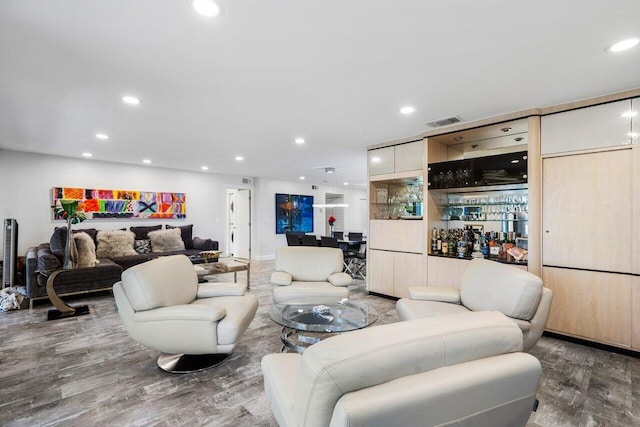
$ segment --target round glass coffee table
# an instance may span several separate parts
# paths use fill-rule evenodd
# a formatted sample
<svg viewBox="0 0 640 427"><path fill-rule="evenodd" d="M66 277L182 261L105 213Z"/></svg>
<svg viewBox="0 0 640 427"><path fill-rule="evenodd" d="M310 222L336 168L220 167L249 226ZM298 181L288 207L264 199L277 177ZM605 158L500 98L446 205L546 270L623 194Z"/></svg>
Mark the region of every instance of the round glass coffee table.
<svg viewBox="0 0 640 427"><path fill-rule="evenodd" d="M308 299L298 299L275 305L269 310L269 316L273 321L282 326L281 335L281 340L283 344L281 351L289 349L302 353L307 347L333 335L345 332L364 328L376 322L378 318L377 312L366 304L345 299L340 301L314 298Z"/></svg>

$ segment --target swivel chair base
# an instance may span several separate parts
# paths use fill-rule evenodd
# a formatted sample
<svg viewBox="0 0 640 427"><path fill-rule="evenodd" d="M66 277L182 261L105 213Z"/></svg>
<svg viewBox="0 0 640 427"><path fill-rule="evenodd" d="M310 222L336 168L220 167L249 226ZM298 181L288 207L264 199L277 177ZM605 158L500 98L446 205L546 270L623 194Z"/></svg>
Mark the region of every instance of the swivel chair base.
<svg viewBox="0 0 640 427"><path fill-rule="evenodd" d="M189 373L204 370L216 366L224 361L231 354L204 354L200 355L172 354L162 353L157 360L158 367L163 370L170 373Z"/></svg>

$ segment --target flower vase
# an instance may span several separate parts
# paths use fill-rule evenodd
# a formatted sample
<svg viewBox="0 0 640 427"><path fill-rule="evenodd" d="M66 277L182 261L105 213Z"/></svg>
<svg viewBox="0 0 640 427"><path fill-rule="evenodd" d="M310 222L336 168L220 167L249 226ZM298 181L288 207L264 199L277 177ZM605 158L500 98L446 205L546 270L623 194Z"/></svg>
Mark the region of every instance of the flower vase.
<svg viewBox="0 0 640 427"><path fill-rule="evenodd" d="M68 270L75 268L75 261L77 257L75 255L76 250L75 243L73 239L73 235L71 231L71 218L67 218L67 237L65 247L65 252L62 269Z"/></svg>
<svg viewBox="0 0 640 427"><path fill-rule="evenodd" d="M330 237L333 237L333 226L334 228L333 224L329 224L330 226Z"/></svg>

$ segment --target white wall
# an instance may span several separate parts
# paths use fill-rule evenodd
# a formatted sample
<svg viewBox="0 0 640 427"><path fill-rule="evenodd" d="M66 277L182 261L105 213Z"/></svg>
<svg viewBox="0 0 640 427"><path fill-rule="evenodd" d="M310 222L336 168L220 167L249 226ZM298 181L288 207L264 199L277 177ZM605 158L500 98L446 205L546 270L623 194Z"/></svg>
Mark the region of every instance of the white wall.
<svg viewBox="0 0 640 427"><path fill-rule="evenodd" d="M244 188L242 177L201 172L196 172L105 162L88 159L78 159L11 151L0 149L0 218L15 218L19 225L19 254L24 255L28 247L48 241L55 226L62 226L65 222L52 220L51 205L51 188L61 186L68 187L180 192L186 193L187 208L186 219L136 220L120 220L106 219L88 220L74 227L81 228L114 229L138 225L170 224L175 225L193 224L193 236L213 239L224 245L225 188L229 187Z"/></svg>
<svg viewBox="0 0 640 427"><path fill-rule="evenodd" d="M284 234L277 235L275 231L275 193L281 193L310 195L314 196L314 203L325 203L325 193L337 193L344 194L345 203L350 205L345 210L345 231L357 231L366 232L368 224L362 224L361 206L359 199L368 197L365 189L356 189L343 186L333 186L319 185L317 190L312 190L312 183L284 181L265 178L255 178L255 197L254 233L255 237L253 254L255 259L269 259L274 257L276 248L286 246L286 238ZM325 209L314 208L314 230L312 234L319 236L324 235L325 225Z"/></svg>
<svg viewBox="0 0 640 427"><path fill-rule="evenodd" d="M203 172L192 172L161 168L105 162L89 159L78 159L4 150L0 149L0 218L15 218L19 224L19 254L24 255L28 247L48 241L55 227L64 225L63 221L52 221L51 204L51 187L69 187L178 192L184 192L187 196L187 218L178 220L114 220L110 219L88 220L74 227L108 230L138 225L170 224L174 225L193 224L194 236L216 239L222 249L225 243L226 188L252 188L252 258L257 259L273 258L277 247L286 246L285 235L275 235L275 193L281 193L313 195L316 203L324 203L326 192L343 194L349 207L345 209L345 231L366 231L368 225L363 223L359 199L366 198L366 191L342 186L336 187L320 185L318 190L311 190L312 184L252 177L252 185L241 184L244 177ZM314 234L324 235L325 214L323 209L314 209ZM0 257L3 249L0 245Z"/></svg>

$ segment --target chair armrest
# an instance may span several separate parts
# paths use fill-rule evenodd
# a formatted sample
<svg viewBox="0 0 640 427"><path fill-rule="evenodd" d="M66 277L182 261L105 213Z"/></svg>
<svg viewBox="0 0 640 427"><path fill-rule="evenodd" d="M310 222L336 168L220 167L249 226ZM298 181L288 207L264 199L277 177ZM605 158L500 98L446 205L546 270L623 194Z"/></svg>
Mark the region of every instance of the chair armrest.
<svg viewBox="0 0 640 427"><path fill-rule="evenodd" d="M270 283L275 285L286 286L291 285L292 281L292 277L289 273L283 272L273 272L271 275Z"/></svg>
<svg viewBox="0 0 640 427"><path fill-rule="evenodd" d="M332 285L337 286L347 286L353 283L353 281L352 277L347 274L343 272L338 272L340 273L336 273L329 275L328 280Z"/></svg>
<svg viewBox="0 0 640 427"><path fill-rule="evenodd" d="M423 286L419 286L417 287L409 287L408 290L409 296L411 300L435 301L459 304L461 303L460 292L458 288Z"/></svg>
<svg viewBox="0 0 640 427"><path fill-rule="evenodd" d="M135 321L142 322L167 321L209 321L213 322L222 319L227 314L224 308L211 305L191 304L183 304L136 312L134 315Z"/></svg>
<svg viewBox="0 0 640 427"><path fill-rule="evenodd" d="M225 296L241 296L245 294L247 288L246 283L226 283L221 282L217 283L202 283L198 285L197 294L196 298L198 299Z"/></svg>
<svg viewBox="0 0 640 427"><path fill-rule="evenodd" d="M202 239L198 237L194 237L192 240L193 244L193 248L196 249L205 251L208 250L217 250L218 248L218 242L211 239Z"/></svg>

